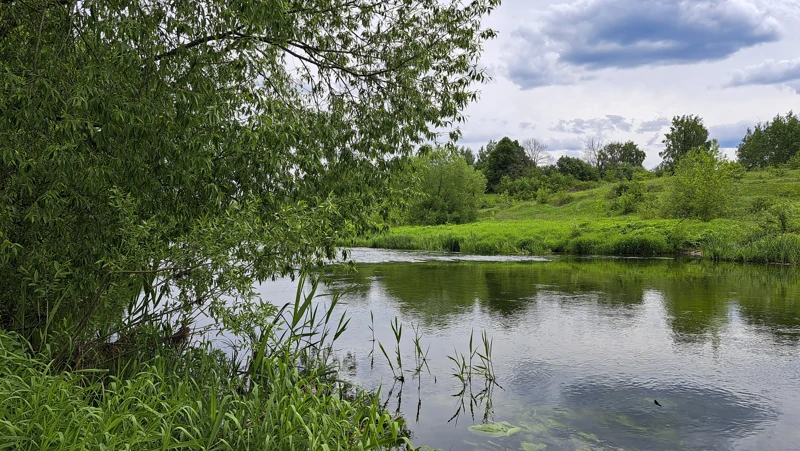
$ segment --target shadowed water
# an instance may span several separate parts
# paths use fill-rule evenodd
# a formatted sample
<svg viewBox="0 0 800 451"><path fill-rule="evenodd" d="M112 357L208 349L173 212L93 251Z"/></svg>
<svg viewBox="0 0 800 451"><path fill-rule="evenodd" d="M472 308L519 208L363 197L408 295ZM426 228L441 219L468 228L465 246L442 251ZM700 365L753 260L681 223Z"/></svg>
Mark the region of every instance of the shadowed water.
<svg viewBox="0 0 800 451"><path fill-rule="evenodd" d="M796 449L800 444L800 274L793 268L777 266L746 266L666 259L469 257L457 255L354 249L357 273L331 270L325 290L344 293L341 307L353 319L335 347L342 360L342 375L371 390L380 387L387 409L401 413L407 419L416 444L446 449L524 449L571 450L582 449L703 450ZM475 330L473 347L481 347L480 332L485 329L493 340L492 362L499 386L487 385L479 375L467 389L455 378L451 356L468 355L471 330ZM389 325L396 316L404 326L400 349L406 383L396 383L386 359L372 339L371 324L394 364L395 340ZM261 295L279 305L294 298L294 289L288 280L262 284ZM415 376L412 325L418 325L423 348L428 349L427 368Z"/></svg>

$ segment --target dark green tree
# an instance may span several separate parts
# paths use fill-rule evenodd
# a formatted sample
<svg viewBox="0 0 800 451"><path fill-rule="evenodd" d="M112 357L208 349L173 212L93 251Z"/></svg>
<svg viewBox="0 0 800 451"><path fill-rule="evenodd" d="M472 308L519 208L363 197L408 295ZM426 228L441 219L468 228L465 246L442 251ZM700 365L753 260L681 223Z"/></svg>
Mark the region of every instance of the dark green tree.
<svg viewBox="0 0 800 451"><path fill-rule="evenodd" d="M504 175L514 179L520 176L526 164L526 156L524 148L515 140L513 142L509 137L504 137L492 148L486 159L483 170L487 180L487 189L494 193Z"/></svg>
<svg viewBox="0 0 800 451"><path fill-rule="evenodd" d="M166 293L187 306L213 302L227 295L250 297L253 283L335 255L335 244L344 237L374 229L375 212L396 195L391 181L420 142L433 140L463 120L462 110L477 97L476 85L485 79L478 62L483 42L495 34L480 25L499 0L356 0L332 3L328 0L198 1L1 0L0 5L0 315L0 327L12 327L30 336L56 326L70 338L97 337L98 318L121 317L122 308L134 300Z"/></svg>
<svg viewBox="0 0 800 451"><path fill-rule="evenodd" d="M753 130L749 129L737 149L737 159L747 170L785 164L800 151L800 119L791 111L784 116L778 115L771 121L757 124Z"/></svg>
<svg viewBox="0 0 800 451"><path fill-rule="evenodd" d="M628 165L634 167L641 167L643 162L646 157L646 153L638 148L638 146L631 140L626 142L611 142L603 146L598 153L598 167L601 173L614 170L621 165Z"/></svg>
<svg viewBox="0 0 800 451"><path fill-rule="evenodd" d="M556 165L557 171L566 176L571 176L580 181L595 181L599 179L599 174L597 168L596 168L582 159L568 156L562 156L557 160Z"/></svg>
<svg viewBox="0 0 800 451"><path fill-rule="evenodd" d="M670 128L670 132L665 135L665 139L661 142L665 145L665 149L658 154L662 159L663 168L668 171L672 170L682 157L695 147L701 147L710 148L711 143L708 139L709 134L708 129L704 126L701 118L695 115L673 116L672 124Z"/></svg>
<svg viewBox="0 0 800 451"><path fill-rule="evenodd" d="M484 171L486 163L488 159L489 155L496 145L498 143L494 140L490 140L486 146L481 146L478 152L477 158L475 164L476 169Z"/></svg>

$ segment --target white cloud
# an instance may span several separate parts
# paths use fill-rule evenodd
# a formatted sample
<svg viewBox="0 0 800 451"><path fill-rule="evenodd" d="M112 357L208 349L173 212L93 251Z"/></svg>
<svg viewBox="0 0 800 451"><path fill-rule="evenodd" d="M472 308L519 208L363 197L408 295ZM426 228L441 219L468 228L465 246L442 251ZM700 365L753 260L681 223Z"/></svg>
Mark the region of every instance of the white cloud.
<svg viewBox="0 0 800 451"><path fill-rule="evenodd" d="M582 135L587 134L600 137L604 136L609 132L620 131L629 132L632 128L632 123L625 120L624 117L617 115L607 115L601 118L581 119L561 120L549 130L560 132L578 134Z"/></svg>
<svg viewBox="0 0 800 451"><path fill-rule="evenodd" d="M777 61L769 59L759 64L749 66L741 70L734 71L728 86L735 87L749 85L775 85L780 84L792 87L796 91L796 87L800 86L800 58Z"/></svg>

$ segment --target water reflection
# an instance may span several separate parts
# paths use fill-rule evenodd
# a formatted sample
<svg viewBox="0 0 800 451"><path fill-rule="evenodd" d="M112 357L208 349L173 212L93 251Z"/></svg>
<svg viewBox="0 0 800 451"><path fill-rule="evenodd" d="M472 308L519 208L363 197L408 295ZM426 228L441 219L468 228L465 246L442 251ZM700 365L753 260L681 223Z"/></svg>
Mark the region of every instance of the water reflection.
<svg viewBox="0 0 800 451"><path fill-rule="evenodd" d="M423 254L356 250L353 258L374 262L357 265L357 274L330 269L327 290L341 293L352 323L337 345L348 375L367 389L380 389L387 409L403 414L410 421L416 443L447 449L675 449L783 449L800 439L800 396L795 388L800 381L800 358L797 351L800 323L800 277L794 267L750 266L674 260L560 258L471 262L441 254L429 259ZM396 346L389 324L396 316L409 332L418 325L423 347L430 346L429 367L417 375L405 368L405 384L395 383L395 375L372 340L372 333L390 351ZM449 356L467 354L470 332L484 329L494 338L494 364L501 387L486 388L478 377L471 386L458 382ZM400 346L403 362L414 362L411 338L407 332ZM264 287L264 294L277 292L274 287Z"/></svg>
<svg viewBox="0 0 800 451"><path fill-rule="evenodd" d="M369 290L379 290L394 301L403 314L415 318L429 327L445 327L478 307L510 327L516 327L540 294L557 295L561 303L592 299L600 311L616 317L622 314L634 316L647 291L657 291L662 296L673 338L678 343L696 343L710 340L727 327L732 306L737 307L744 321L771 335L777 343L797 345L800 335L800 280L796 269L779 266L745 266L692 261L625 259L563 259L554 261L496 262L445 262L391 263L360 265L357 274L336 276L334 289L350 288L352 303L367 299Z"/></svg>

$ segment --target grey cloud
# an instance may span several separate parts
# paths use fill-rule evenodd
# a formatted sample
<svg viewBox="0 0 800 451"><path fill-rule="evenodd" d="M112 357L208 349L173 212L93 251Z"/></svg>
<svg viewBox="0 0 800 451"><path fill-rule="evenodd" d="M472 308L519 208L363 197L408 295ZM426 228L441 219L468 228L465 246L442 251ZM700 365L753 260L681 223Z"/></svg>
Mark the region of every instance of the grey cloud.
<svg viewBox="0 0 800 451"><path fill-rule="evenodd" d="M732 87L750 85L761 85L784 84L788 85L792 87L800 86L800 58L792 60L783 60L779 61L771 60L767 60L760 64L748 67L734 72L728 85Z"/></svg>
<svg viewBox="0 0 800 451"><path fill-rule="evenodd" d="M671 121L665 117L661 117L656 119L642 122L639 126L636 131L640 133L647 132L658 132L671 123Z"/></svg>
<svg viewBox="0 0 800 451"><path fill-rule="evenodd" d="M615 130L620 130L628 132L632 129L632 124L626 121L625 121L624 117L617 115L606 115L607 120L608 120Z"/></svg>
<svg viewBox="0 0 800 451"><path fill-rule="evenodd" d="M511 33L517 43L504 58L506 76L522 88L527 89L548 85L569 85L586 77L575 69L629 68L653 65L684 64L724 59L742 49L779 40L783 33L777 20L751 0L669 0L653 1L631 0L580 0L572 3L552 6L536 23L542 23L539 27L522 27Z"/></svg>
<svg viewBox="0 0 800 451"><path fill-rule="evenodd" d="M747 130L755 125L756 121L740 121L732 124L722 124L709 127L709 134L710 138L718 139L720 147L725 148L729 148L738 147Z"/></svg>
<svg viewBox="0 0 800 451"><path fill-rule="evenodd" d="M656 64L674 64L723 59L744 48L781 39L781 30L777 20L758 8L754 3L744 0L666 0L657 2L636 0L587 0L567 6L556 6L545 22L544 33L551 39L564 43L562 59L571 64L593 68L618 67L634 67Z"/></svg>
<svg viewBox="0 0 800 451"><path fill-rule="evenodd" d="M498 140L505 135L501 132L465 131L462 136L458 141L458 145L469 147L476 150L485 145L491 140Z"/></svg>
<svg viewBox="0 0 800 451"><path fill-rule="evenodd" d="M561 139L557 138L547 139L546 142L548 149L552 152L559 153L560 151L568 154L579 153L583 150L584 146L583 141L577 138L569 138Z"/></svg>
<svg viewBox="0 0 800 451"><path fill-rule="evenodd" d="M519 124L519 128L524 129L534 129L535 127L535 125L529 122L520 122Z"/></svg>
<svg viewBox="0 0 800 451"><path fill-rule="evenodd" d="M652 146L660 142L660 140L662 137L661 133L655 133L647 142L647 146Z"/></svg>
<svg viewBox="0 0 800 451"><path fill-rule="evenodd" d="M622 131L629 132L632 128L632 122L626 121L624 117L616 115L607 115L602 118L561 120L549 130L567 133L578 134L582 134L591 133L602 137L606 132L615 131Z"/></svg>
<svg viewBox="0 0 800 451"><path fill-rule="evenodd" d="M543 36L535 32L530 32L523 30L512 31L512 44L507 50L506 54L503 58L504 64L499 72L523 89L531 89L544 86L561 85L572 85L587 79L588 77L577 74L558 59L560 54L543 50L547 46Z"/></svg>

